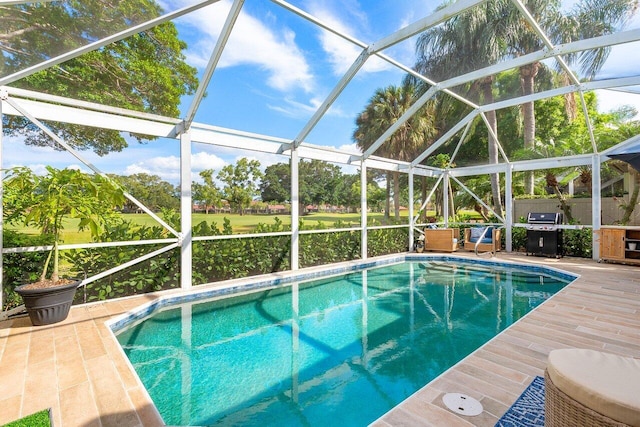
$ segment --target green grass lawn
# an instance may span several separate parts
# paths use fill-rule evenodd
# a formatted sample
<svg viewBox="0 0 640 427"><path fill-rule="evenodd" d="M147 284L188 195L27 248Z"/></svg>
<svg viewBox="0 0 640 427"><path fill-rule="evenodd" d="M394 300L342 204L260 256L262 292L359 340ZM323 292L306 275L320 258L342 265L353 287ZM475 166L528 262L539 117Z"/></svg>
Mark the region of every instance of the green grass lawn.
<svg viewBox="0 0 640 427"><path fill-rule="evenodd" d="M290 225L291 219L288 214L274 215L243 215L226 213L222 214L193 213L191 222L195 225L203 221L214 223L221 229L224 223L225 216L230 220L234 232L239 234L252 232L259 223L268 224L274 224L277 217L285 225ZM320 222L329 227L339 221L353 225L360 224L360 213L331 213L319 212L305 215L300 217L304 224L313 226ZM64 244L86 243L90 242L90 234L88 230L79 232L77 228L78 220L72 219L65 219L62 239ZM125 219L141 225L152 226L160 225L152 217L146 214L122 214ZM38 234L38 230L28 227L7 224L5 228L28 234ZM384 213L372 213L368 215L370 225L374 219L377 223L384 223ZM406 222L408 211L401 211L401 219Z"/></svg>

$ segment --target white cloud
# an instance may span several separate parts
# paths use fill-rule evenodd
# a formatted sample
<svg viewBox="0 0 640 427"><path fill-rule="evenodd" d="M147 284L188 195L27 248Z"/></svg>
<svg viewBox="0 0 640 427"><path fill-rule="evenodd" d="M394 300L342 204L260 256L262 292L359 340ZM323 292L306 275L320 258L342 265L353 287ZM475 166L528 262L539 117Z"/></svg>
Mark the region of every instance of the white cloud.
<svg viewBox="0 0 640 427"><path fill-rule="evenodd" d="M321 29L319 35L320 42L323 49L328 56L335 75L342 76L351 66L363 49L360 47L330 32ZM324 3L313 1L310 5L310 10L313 15L332 28L344 34L354 36L354 22L364 22L363 14L351 9L348 16L344 16L345 10L330 8ZM372 73L390 69L391 65L377 57L370 57L360 71ZM370 43L371 41L362 40L366 43ZM350 23L346 22L345 18L349 19Z"/></svg>
<svg viewBox="0 0 640 427"><path fill-rule="evenodd" d="M292 118L307 119L313 115L324 100L317 98L310 99L308 104L296 101L290 98L286 98L282 100L283 104L279 105L268 104L267 107L272 110L279 112L284 115ZM352 116L348 114L341 108L334 103L325 114L326 115L350 118Z"/></svg>
<svg viewBox="0 0 640 427"><path fill-rule="evenodd" d="M218 171L227 164L224 160L216 155L202 151L192 154L192 171L199 172L206 169L213 169Z"/></svg>
<svg viewBox="0 0 640 427"><path fill-rule="evenodd" d="M180 176L180 159L176 156L161 156L139 161L126 167L124 171L124 175L130 175L138 173L145 173L159 176L161 179L172 182L179 182ZM223 159L214 154L203 152L193 153L191 161L192 165L192 179L196 179L200 171L207 169L212 169L219 171L226 163Z"/></svg>
<svg viewBox="0 0 640 427"><path fill-rule="evenodd" d="M610 112L626 105L631 105L637 110L640 116L640 95L613 90L598 90L596 92L598 103L598 110L603 113Z"/></svg>
<svg viewBox="0 0 640 427"><path fill-rule="evenodd" d="M243 10L238 17L219 63L219 67L228 67L248 64L257 66L268 74L267 83L270 87L283 91L302 89L308 92L313 90L313 77L308 64L302 52L295 43L295 34L290 29L284 28L278 31L268 27L261 21L247 13ZM200 68L204 68L208 62L231 5L231 1L223 0L215 4L202 9L197 13L189 15L182 20L199 31L200 39L194 46L190 46L187 55L188 61Z"/></svg>
<svg viewBox="0 0 640 427"><path fill-rule="evenodd" d="M338 150L344 151L348 153L356 154L360 155L362 154L362 150L358 147L356 143L351 143L353 144L345 144L338 147Z"/></svg>

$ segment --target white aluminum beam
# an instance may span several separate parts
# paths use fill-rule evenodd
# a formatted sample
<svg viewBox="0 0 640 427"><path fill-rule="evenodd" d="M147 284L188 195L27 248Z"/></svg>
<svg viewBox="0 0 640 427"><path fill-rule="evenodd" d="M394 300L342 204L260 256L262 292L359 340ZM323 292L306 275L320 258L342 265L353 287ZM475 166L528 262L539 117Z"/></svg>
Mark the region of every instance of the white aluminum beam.
<svg viewBox="0 0 640 427"><path fill-rule="evenodd" d="M54 105L26 99L20 99L20 105L25 109L29 111L32 116L40 120L51 121L55 121L92 127L142 134L159 137L166 137L170 136L176 126L172 124L161 123L129 117L117 116L107 113L91 111L80 108L58 105ZM9 106L5 109L4 114L19 116L24 115L17 109Z"/></svg>
<svg viewBox="0 0 640 427"><path fill-rule="evenodd" d="M578 91L580 88L573 85L553 89L524 96L514 98L485 105L480 108L480 111L484 112L494 110L498 110L523 104L529 102L555 97Z"/></svg>
<svg viewBox="0 0 640 427"><path fill-rule="evenodd" d="M180 266L180 282L182 290L189 290L192 286L192 256L193 252L192 243L192 190L191 161L191 148L190 131L188 130L180 135L180 219L181 229L179 239L181 249L180 254L181 263Z"/></svg>
<svg viewBox="0 0 640 427"><path fill-rule="evenodd" d="M33 0L0 0L0 4L3 6L16 5L22 4L33 3ZM43 3L55 1L56 0L38 0L39 3Z"/></svg>
<svg viewBox="0 0 640 427"><path fill-rule="evenodd" d="M4 187L3 189L5 170L3 160L3 123L4 119L3 112L4 101L8 96L6 89L0 87L0 218L4 218L3 211L3 204ZM0 221L0 313L4 304L3 288L4 290L3 253L4 220Z"/></svg>
<svg viewBox="0 0 640 427"><path fill-rule="evenodd" d="M600 233L602 218L601 220L602 212L602 202L601 197L592 197L592 257L595 261L600 259L600 241L601 233ZM592 157L592 194L601 195L601 160L599 155L595 154Z"/></svg>
<svg viewBox="0 0 640 427"><path fill-rule="evenodd" d="M566 157L558 157L541 159L527 160L515 162L512 163L514 171L527 171L571 167L577 166L590 165L591 163L592 154L584 154L582 155L577 155Z"/></svg>
<svg viewBox="0 0 640 427"><path fill-rule="evenodd" d="M299 187L299 159L297 149L293 148L291 152L291 160L290 164L291 172L291 191L290 195L291 199L291 259L291 270L295 271L299 269L299 245L300 235L299 212L300 208Z"/></svg>
<svg viewBox="0 0 640 427"><path fill-rule="evenodd" d="M410 168L408 175L408 186L409 198L408 196L409 203L408 210L409 230L408 237L409 251L413 251L414 239L415 222L413 218L414 214L414 184L413 180L414 180L413 168Z"/></svg>
<svg viewBox="0 0 640 427"><path fill-rule="evenodd" d="M368 222L367 186L367 160L362 160L361 163L360 183L361 187L361 259L364 260L368 258Z"/></svg>
<svg viewBox="0 0 640 427"><path fill-rule="evenodd" d="M444 177L442 182L443 184L443 208L444 224L445 228L449 228L449 217L450 213L449 211L450 201L449 197L450 177L449 170L445 170L443 177Z"/></svg>
<svg viewBox="0 0 640 427"><path fill-rule="evenodd" d="M371 48L373 52L378 52L405 40L415 35L439 24L476 6L484 3L488 0L459 0L441 9L438 10L432 14L404 27L397 31L371 44Z"/></svg>
<svg viewBox="0 0 640 427"><path fill-rule="evenodd" d="M353 164L354 160L359 161L359 157L353 154L341 152L337 150L327 149L322 149L317 146L313 146L306 144L302 144L297 149L300 158L309 158L317 160L321 160L333 163L346 164L346 165Z"/></svg>
<svg viewBox="0 0 640 427"><path fill-rule="evenodd" d="M6 86L2 88L13 98L25 99L39 101L50 104L56 104L54 108L56 110L61 106L77 107L78 109L91 111L102 112L125 117L131 117L160 123L164 123L174 125L178 124L183 120L150 113L116 107L54 95L13 87Z"/></svg>
<svg viewBox="0 0 640 427"><path fill-rule="evenodd" d="M513 183L513 171L511 165L506 168L505 177L505 225L506 235L505 237L506 251L511 253L513 249L512 244L512 240L513 212L513 191L512 187Z"/></svg>
<svg viewBox="0 0 640 427"><path fill-rule="evenodd" d="M497 164L491 164L472 166L462 167L458 167L450 171L450 175L456 177L473 176L477 176L490 174L501 173L505 172L507 165L506 163L499 163Z"/></svg>
<svg viewBox="0 0 640 427"><path fill-rule="evenodd" d="M64 62L84 54L95 50L133 35L149 29L158 25L202 8L220 0L205 0L194 5L179 9L130 28L68 52L19 71L10 75L0 78L0 86L9 84L22 78Z"/></svg>
<svg viewBox="0 0 640 427"><path fill-rule="evenodd" d="M244 0L234 0L231 8L228 14L211 56L203 74L190 106L185 116L185 129L188 129L191 125L208 86L214 73L227 42L244 3Z"/></svg>
<svg viewBox="0 0 640 427"><path fill-rule="evenodd" d="M192 142L226 147L267 153L276 154L281 154L290 147L290 141L282 139L266 137L262 135L205 125L194 123L190 129Z"/></svg>

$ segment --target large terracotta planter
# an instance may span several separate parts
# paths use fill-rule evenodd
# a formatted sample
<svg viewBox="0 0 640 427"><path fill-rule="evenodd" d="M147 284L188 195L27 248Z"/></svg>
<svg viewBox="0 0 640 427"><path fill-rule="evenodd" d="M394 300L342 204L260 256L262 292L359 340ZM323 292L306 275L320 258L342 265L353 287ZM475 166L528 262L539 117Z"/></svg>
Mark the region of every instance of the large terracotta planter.
<svg viewBox="0 0 640 427"><path fill-rule="evenodd" d="M30 318L33 325L37 326L53 324L64 320L67 318L77 287L80 281L75 281L58 286L42 288L28 289L29 285L16 286L15 290L22 298Z"/></svg>

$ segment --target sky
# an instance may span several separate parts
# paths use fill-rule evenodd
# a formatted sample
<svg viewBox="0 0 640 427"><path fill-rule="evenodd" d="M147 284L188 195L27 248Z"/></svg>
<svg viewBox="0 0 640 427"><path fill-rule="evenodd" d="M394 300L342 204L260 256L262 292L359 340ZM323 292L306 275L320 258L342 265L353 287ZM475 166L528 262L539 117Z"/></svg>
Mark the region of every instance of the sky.
<svg viewBox="0 0 640 427"><path fill-rule="evenodd" d="M293 140L360 53L361 48L318 27L272 2L246 0L230 38L195 118L199 122ZM290 3L337 29L367 44L371 43L434 11L439 2L428 0L291 0ZM309 143L334 147L357 152L352 136L356 115L361 112L376 89L401 83L404 73L386 62L372 57L359 72L306 139ZM160 139L141 145L134 141L122 152L101 157L86 151L80 154L104 172L124 175L143 172L157 175L176 184L179 177L179 153L177 140ZM230 0L221 1L175 21L180 37L188 43L185 53L188 63L198 69L199 75L204 71L231 4ZM5 138L3 142L3 167L27 165L39 172L48 164L58 167L81 167L78 160L63 152L54 152L49 148L24 146L19 138ZM277 162L287 162L287 157L246 152L194 143L192 150L192 174L195 180L199 172L205 169L218 170L242 157L258 159L264 167ZM636 74L636 63L629 60L639 47L635 45L614 48L607 65L601 72L602 76L620 76ZM634 104L640 112L640 97L607 91L599 94L601 110L608 111L622 104ZM411 38L383 52L408 66L413 66L415 38ZM161 6L171 11L194 2L187 0L161 0ZM186 96L182 101L181 110L184 115L193 99ZM356 173L355 167L346 167L346 173ZM640 20L635 20L630 26L640 28Z"/></svg>

